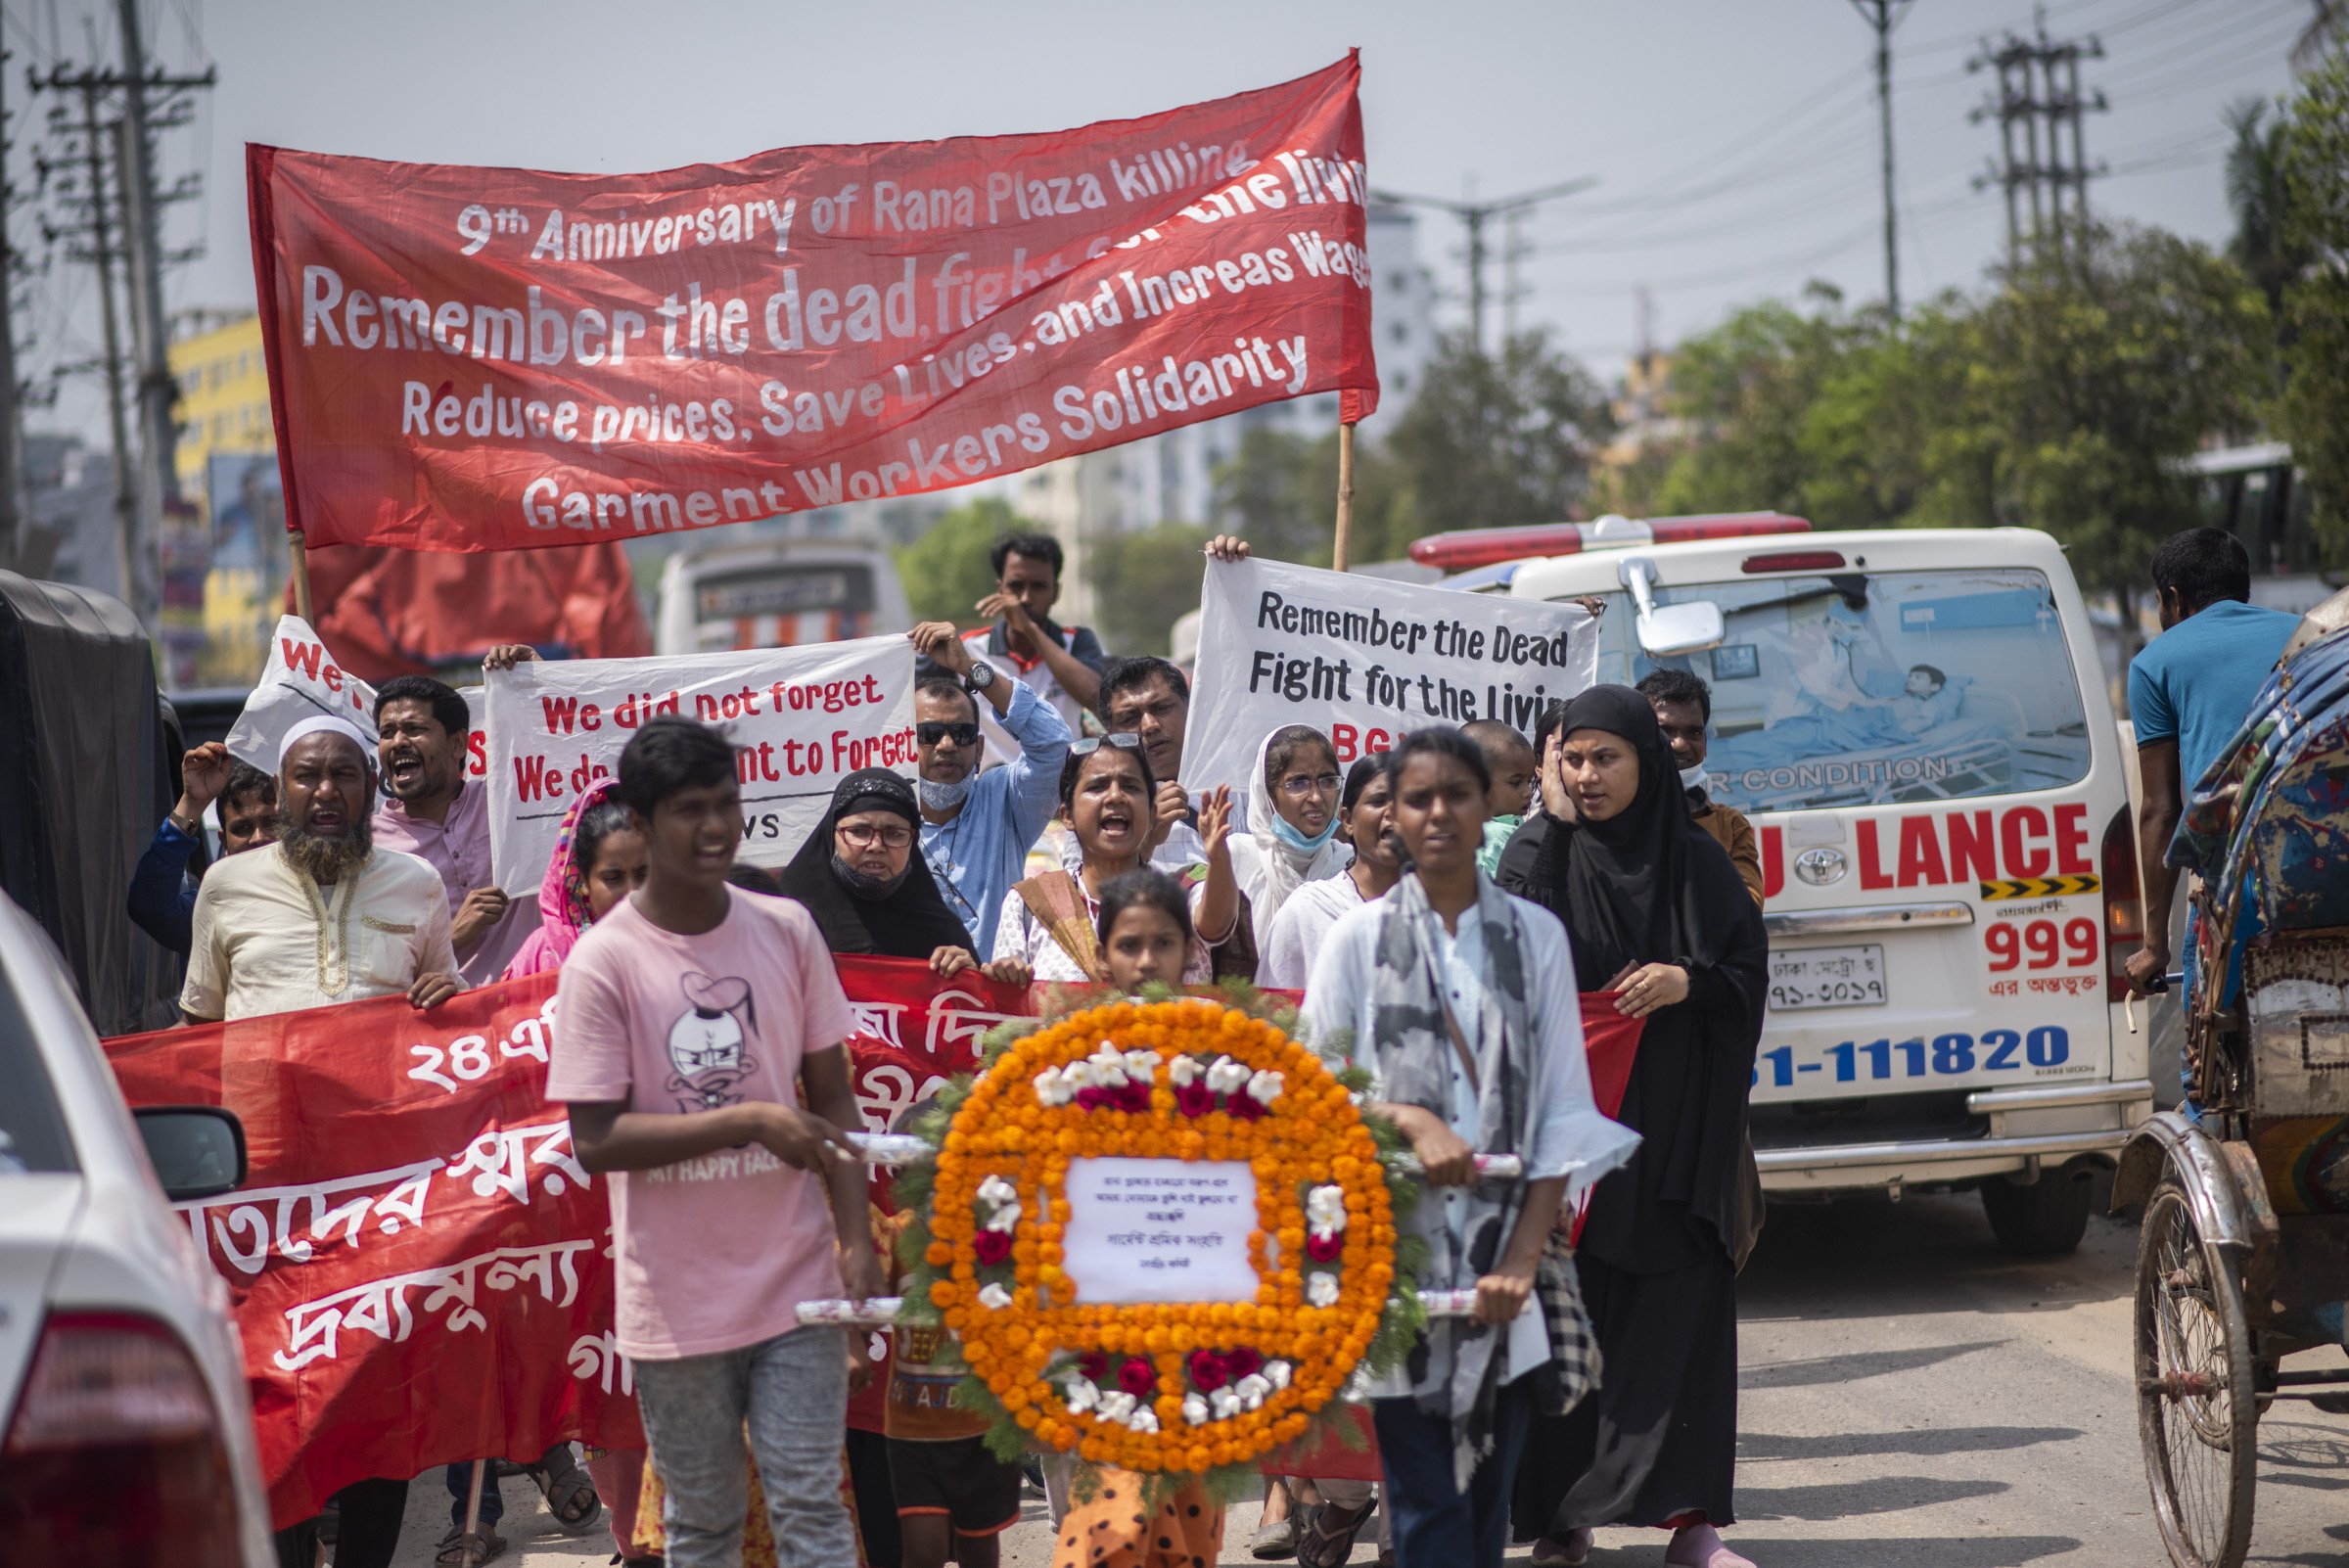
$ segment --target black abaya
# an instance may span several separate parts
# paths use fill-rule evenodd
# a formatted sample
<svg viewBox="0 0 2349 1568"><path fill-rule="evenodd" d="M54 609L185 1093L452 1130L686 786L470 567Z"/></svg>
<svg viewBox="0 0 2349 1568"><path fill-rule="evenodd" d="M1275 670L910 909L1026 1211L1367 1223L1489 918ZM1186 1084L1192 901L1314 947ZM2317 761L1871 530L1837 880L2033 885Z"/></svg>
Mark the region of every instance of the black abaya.
<svg viewBox="0 0 2349 1568"><path fill-rule="evenodd" d="M1601 1180L1593 1192L1577 1261L1605 1360L1600 1389L1567 1418L1538 1418L1518 1479L1518 1533L1562 1537L1567 1529L1612 1523L1661 1525L1695 1514L1716 1526L1730 1522L1735 1412L1734 1271L1729 1260L1744 1177L1746 1106L1766 995L1768 945L1760 915L1727 854L1689 818L1674 765L1647 699L1628 688L1600 686L1569 703L1564 732L1596 728L1621 737L1638 758L1639 781L1633 803L1605 821L1528 823L1510 843L1497 879L1504 888L1551 908L1567 927L1581 990L1603 990L1626 966L1667 962L1688 972L1688 997L1647 1017L1618 1119L1643 1135L1629 1167Z"/></svg>
<svg viewBox="0 0 2349 1568"><path fill-rule="evenodd" d="M885 769L865 769L846 776L837 789L831 807L779 877L782 893L808 907L832 952L928 959L941 946L970 947L970 933L946 906L918 844L921 821L913 790L899 775ZM874 898L844 883L835 862L835 832L842 817L872 811L886 811L904 818L915 838L904 873L894 887Z"/></svg>

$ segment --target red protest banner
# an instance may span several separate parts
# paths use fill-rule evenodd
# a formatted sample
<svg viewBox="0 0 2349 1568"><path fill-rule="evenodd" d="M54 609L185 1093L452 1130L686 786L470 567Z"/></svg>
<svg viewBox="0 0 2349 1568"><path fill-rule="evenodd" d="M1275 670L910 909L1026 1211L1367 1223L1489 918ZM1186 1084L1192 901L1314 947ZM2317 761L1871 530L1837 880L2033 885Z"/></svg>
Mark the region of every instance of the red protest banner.
<svg viewBox="0 0 2349 1568"><path fill-rule="evenodd" d="M413 1476L455 1459L535 1455L560 1439L640 1449L629 1366L614 1348L610 1220L604 1184L576 1164L564 1109L543 1099L558 977L550 974L466 992L425 1015L397 996L239 1022L155 1032L106 1040L109 1061L130 1104L227 1104L246 1125L251 1170L238 1191L178 1205L200 1249L230 1286L275 1525L309 1517L338 1487L372 1476ZM969 972L942 983L919 961L844 956L835 959L854 1016L852 1070L866 1130L883 1131L954 1074L971 1070L989 1029L1034 1011L1035 996ZM1597 996L1585 997L1585 1025L1602 1109L1618 1104L1639 1029ZM1332 1448L1300 1474L1376 1474L1376 1456ZM880 1377L850 1408L851 1425L880 1429ZM874 1334L883 1375L889 1336Z"/></svg>
<svg viewBox="0 0 2349 1568"><path fill-rule="evenodd" d="M1350 420L1376 408L1358 63L1352 58L1295 81L1153 115L1053 133L781 150L731 162L622 177L386 162L255 146L247 150L253 250L290 527L315 542L473 551L556 545L712 526L835 503L954 486L1282 398L1344 390Z"/></svg>

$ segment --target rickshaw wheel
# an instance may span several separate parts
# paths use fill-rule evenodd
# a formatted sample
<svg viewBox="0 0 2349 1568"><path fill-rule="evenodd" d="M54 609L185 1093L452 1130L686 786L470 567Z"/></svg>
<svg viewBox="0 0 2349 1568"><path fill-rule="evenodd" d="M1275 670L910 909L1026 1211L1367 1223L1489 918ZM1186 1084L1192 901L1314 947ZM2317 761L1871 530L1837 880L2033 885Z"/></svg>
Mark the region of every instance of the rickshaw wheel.
<svg viewBox="0 0 2349 1568"><path fill-rule="evenodd" d="M2172 1560L2183 1568L2239 1568L2247 1552L2252 1524L2256 1454L2255 1357L2239 1277L2232 1267L2213 1268L2184 1190L2173 1179L2162 1182L2146 1205L2137 1260L2134 1340L2142 1444L2159 1526Z"/></svg>

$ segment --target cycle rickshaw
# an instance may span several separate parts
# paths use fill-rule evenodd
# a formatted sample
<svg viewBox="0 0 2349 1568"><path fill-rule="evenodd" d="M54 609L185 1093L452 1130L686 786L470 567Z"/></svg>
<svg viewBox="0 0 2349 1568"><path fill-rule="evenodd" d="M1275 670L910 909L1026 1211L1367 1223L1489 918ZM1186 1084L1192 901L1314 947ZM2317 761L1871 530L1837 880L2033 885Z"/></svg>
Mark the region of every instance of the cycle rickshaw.
<svg viewBox="0 0 2349 1568"><path fill-rule="evenodd" d="M2349 1299L2349 593L2341 593L2305 619L2215 775L2193 794L2181 837L2201 875L2193 956L2202 979L2187 1001L2188 1074L2196 1112L2165 1111L2142 1126L2123 1154L2113 1203L2144 1205L2136 1268L2134 1357L2141 1437L2159 1528L2179 1568L2237 1568L2250 1545L2258 1419L2275 1400L2306 1399L2325 1410L2349 1411L2349 1366L2286 1369L2286 1357L2344 1344L2344 1301Z"/></svg>

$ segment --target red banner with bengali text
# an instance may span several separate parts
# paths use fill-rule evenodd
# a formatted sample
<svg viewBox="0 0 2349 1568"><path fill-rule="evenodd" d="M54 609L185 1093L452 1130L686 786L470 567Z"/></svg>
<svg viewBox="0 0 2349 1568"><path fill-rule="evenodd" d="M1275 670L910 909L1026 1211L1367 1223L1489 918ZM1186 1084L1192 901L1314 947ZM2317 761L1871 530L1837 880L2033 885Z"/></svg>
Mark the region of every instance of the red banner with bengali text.
<svg viewBox="0 0 2349 1568"><path fill-rule="evenodd" d="M205 1255L230 1286L275 1525L309 1517L338 1487L371 1476L413 1477L446 1461L533 1456L561 1439L641 1449L629 1365L615 1350L610 1219L603 1183L576 1164L565 1111L542 1097L555 1022L553 974L468 992L427 1014L397 996L244 1021L117 1037L104 1046L131 1105L226 1104L245 1124L250 1165L238 1191L177 1205ZM1005 1019L1031 1015L1043 997L968 973L942 982L918 961L841 956L836 960L856 1025L849 1049L865 1130L884 1131L952 1076L975 1068L983 1036ZM1596 997L1585 997L1585 1025L1601 1107L1618 1105L1638 1031ZM851 1424L878 1431L889 1336L873 1335L881 1376L851 1405ZM1339 1454L1333 1447L1320 1473L1375 1472L1375 1453Z"/></svg>
<svg viewBox="0 0 2349 1568"><path fill-rule="evenodd" d="M1165 113L1049 133L777 150L735 161L623 176L390 162L252 145L248 150L251 226L289 526L314 542L479 552L632 537L960 485L1285 398L1340 391L1348 420L1376 408L1359 63L1352 57L1300 79Z"/></svg>

